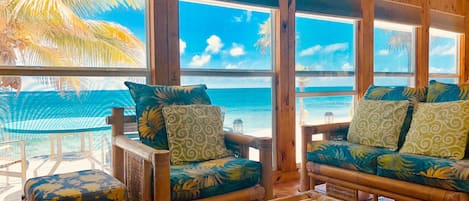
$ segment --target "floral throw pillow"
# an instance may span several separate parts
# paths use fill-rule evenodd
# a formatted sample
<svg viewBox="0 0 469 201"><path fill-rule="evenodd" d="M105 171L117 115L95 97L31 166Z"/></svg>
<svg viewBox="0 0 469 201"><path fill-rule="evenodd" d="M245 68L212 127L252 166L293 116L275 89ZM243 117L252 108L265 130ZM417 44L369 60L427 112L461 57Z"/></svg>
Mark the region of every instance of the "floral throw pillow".
<svg viewBox="0 0 469 201"><path fill-rule="evenodd" d="M163 108L163 114L167 130L171 162L174 164L182 164L188 162L195 162L223 158L232 154L227 149L224 142L224 135L221 111L219 107L204 105L186 105L182 106L174 105L172 106L167 106Z"/></svg>
<svg viewBox="0 0 469 201"><path fill-rule="evenodd" d="M421 103L416 106L410 129L400 153L407 153L446 158L455 159L463 159L466 147L466 144L469 131L469 101L450 101L452 102L432 103Z"/></svg>
<svg viewBox="0 0 469 201"><path fill-rule="evenodd" d="M142 143L159 150L168 150L168 144L167 135L162 112L163 107L167 105L209 104L210 106L211 102L210 99L206 92L206 85L182 86L148 85L129 82L125 82L136 105L136 115L137 119L139 136Z"/></svg>
<svg viewBox="0 0 469 201"><path fill-rule="evenodd" d="M370 146L386 148L395 151L398 147L398 142L399 136L409 105L409 101L385 101L365 100L361 100L358 105L351 122L347 137L347 140L352 143L360 144Z"/></svg>

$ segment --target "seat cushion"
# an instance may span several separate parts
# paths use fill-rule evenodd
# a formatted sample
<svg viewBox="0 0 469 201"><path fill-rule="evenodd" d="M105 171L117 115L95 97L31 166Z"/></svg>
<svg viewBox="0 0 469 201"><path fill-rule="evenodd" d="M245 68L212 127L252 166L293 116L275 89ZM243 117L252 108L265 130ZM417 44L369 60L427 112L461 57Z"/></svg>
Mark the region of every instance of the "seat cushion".
<svg viewBox="0 0 469 201"><path fill-rule="evenodd" d="M445 159L433 157L416 155L399 154L388 154L378 157L378 166L377 175L406 181L435 187L455 191L469 192L469 160L459 160Z"/></svg>
<svg viewBox="0 0 469 201"><path fill-rule="evenodd" d="M111 176L99 170L85 170L76 172L32 178L26 181L24 190L26 199L30 201L54 200L58 201L67 200L127 200L127 195L126 186L118 180Z"/></svg>
<svg viewBox="0 0 469 201"><path fill-rule="evenodd" d="M261 174L261 163L241 158L227 157L225 158L183 165L175 165L171 166L170 174L171 184L171 200L175 201L199 199L231 192L253 186L260 182Z"/></svg>
<svg viewBox="0 0 469 201"><path fill-rule="evenodd" d="M168 145L167 134L162 112L162 108L167 105L178 105L201 104L205 104L210 105L211 103L210 99L206 91L206 85L180 86L147 85L130 82L125 82L133 99L136 104L136 115L137 119L139 136L142 143L159 150L167 150L169 149Z"/></svg>
<svg viewBox="0 0 469 201"><path fill-rule="evenodd" d="M307 151L307 160L312 161L316 163L329 165L362 172L372 174L376 174L377 157L384 154L389 154L395 152L389 150L362 145L355 144L344 141L316 141L308 144Z"/></svg>

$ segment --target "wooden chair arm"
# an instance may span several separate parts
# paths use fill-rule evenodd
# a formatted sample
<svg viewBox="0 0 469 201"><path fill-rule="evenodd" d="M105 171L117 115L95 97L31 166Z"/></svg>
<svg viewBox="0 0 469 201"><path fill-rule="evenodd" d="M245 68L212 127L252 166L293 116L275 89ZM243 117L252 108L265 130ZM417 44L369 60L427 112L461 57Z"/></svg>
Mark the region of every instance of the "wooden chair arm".
<svg viewBox="0 0 469 201"><path fill-rule="evenodd" d="M129 138L123 135L118 135L120 136L115 136L113 139L113 145L117 146L121 148L125 151L136 155L147 161L152 161L155 156L153 155L161 155L161 157L167 157L168 162L169 160L169 151L167 150L159 150L155 149L143 144L140 142L132 140Z"/></svg>
<svg viewBox="0 0 469 201"><path fill-rule="evenodd" d="M266 196L266 201L273 198L272 173L272 139L268 137L257 137L235 133L225 133L225 141L227 142L227 146L231 149L235 149L241 157L245 158L249 158L249 147L255 148L259 150L259 160L262 165L262 178L261 185L265 188Z"/></svg>
<svg viewBox="0 0 469 201"><path fill-rule="evenodd" d="M300 188L301 192L312 188L310 181L307 175L306 169L307 157L307 143L312 142L312 135L317 134L323 134L323 139L328 140L331 136L342 135L346 135L350 124L350 122L344 122L340 123L337 123L317 125L302 125L302 138L301 147L302 159L300 177L301 175L300 184L301 182Z"/></svg>

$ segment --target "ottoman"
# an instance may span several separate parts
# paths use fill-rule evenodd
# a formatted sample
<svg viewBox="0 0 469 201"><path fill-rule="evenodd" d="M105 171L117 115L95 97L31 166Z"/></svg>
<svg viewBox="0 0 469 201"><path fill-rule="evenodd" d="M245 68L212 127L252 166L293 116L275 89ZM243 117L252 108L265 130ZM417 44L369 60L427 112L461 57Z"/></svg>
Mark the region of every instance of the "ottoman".
<svg viewBox="0 0 469 201"><path fill-rule="evenodd" d="M32 178L26 181L24 189L25 199L29 201L37 201L52 200L56 201L69 200L80 200L84 201L89 200L114 200L118 201L127 200L127 193L125 185L113 177L99 170L85 170L76 172Z"/></svg>

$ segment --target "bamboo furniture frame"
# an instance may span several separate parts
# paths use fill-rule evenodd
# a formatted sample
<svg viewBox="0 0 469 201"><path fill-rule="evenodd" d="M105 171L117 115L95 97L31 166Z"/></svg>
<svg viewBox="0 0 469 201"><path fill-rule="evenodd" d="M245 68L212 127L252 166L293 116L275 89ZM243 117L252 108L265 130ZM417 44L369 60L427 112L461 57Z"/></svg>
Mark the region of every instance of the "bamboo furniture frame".
<svg viewBox="0 0 469 201"><path fill-rule="evenodd" d="M112 160L113 176L125 184L129 193L130 200L143 200L170 201L170 155L168 150L156 150L137 141L134 141L124 136L124 132L136 131L136 116L124 116L124 108L112 108L112 116L107 118L107 122L112 125ZM257 137L231 133L225 133L225 139L227 147L235 152L241 157L249 158L249 147L259 149L260 155L259 159L262 165L262 174L260 183L256 186L225 194L203 199L202 200L207 201L224 200L222 201L261 200L267 200L273 198L272 179L272 142L271 138Z"/></svg>
<svg viewBox="0 0 469 201"><path fill-rule="evenodd" d="M338 123L313 126L309 125L302 126L302 152L301 185L301 190L305 190L312 189L316 181L329 183L343 187L375 194L374 198L376 201L378 196L383 196L395 199L401 201L429 200L448 201L465 201L469 200L469 194L461 192L456 192L399 180L353 171L331 166L310 162L306 160L307 143L311 141L314 134L324 134L323 139L328 139L332 136L337 135L346 135L350 123L346 123Z"/></svg>

